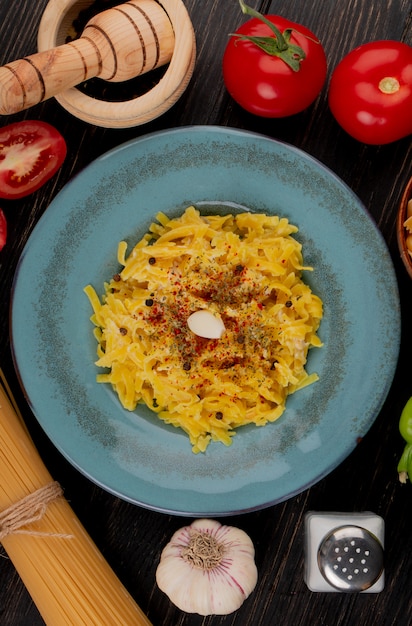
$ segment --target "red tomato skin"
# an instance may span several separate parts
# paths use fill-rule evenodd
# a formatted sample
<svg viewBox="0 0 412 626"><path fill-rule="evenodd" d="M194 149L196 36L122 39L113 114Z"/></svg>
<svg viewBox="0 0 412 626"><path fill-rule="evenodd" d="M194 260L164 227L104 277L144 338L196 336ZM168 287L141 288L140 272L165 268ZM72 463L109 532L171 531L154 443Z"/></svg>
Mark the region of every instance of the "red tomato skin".
<svg viewBox="0 0 412 626"><path fill-rule="evenodd" d="M67 153L66 142L60 133L52 126L45 122L37 120L24 120L7 125L0 129L0 198L9 199L18 199L26 196L36 191L52 177L62 165ZM7 160L7 150L12 146L21 146L21 154L12 159ZM15 171L10 168L10 161L16 161L16 167L23 165L23 169L29 169L25 175L16 175ZM27 166L25 162L27 156Z"/></svg>
<svg viewBox="0 0 412 626"><path fill-rule="evenodd" d="M228 92L240 106L251 113L262 117L273 118L285 117L299 113L308 107L318 96L326 80L327 64L325 52L317 37L307 28L280 16L266 15L267 19L274 23L281 32L288 28L293 28L290 43L301 47L307 56L301 61L299 71L295 72L280 58L267 54L252 42L239 40L232 36L228 43L223 56L223 77ZM267 25L257 18L252 18L237 29L236 33L251 36L269 36L274 34Z"/></svg>
<svg viewBox="0 0 412 626"><path fill-rule="evenodd" d="M381 145L393 142L407 136L412 133L412 47L397 41L384 40L364 44L353 50L343 58L332 73L329 89L329 105L332 113L336 120L349 135L361 142L372 145ZM393 77L399 81L400 89L396 93L386 94L379 89L380 80L387 77Z"/></svg>
<svg viewBox="0 0 412 626"><path fill-rule="evenodd" d="M7 235L7 224L5 216L2 210L0 208L0 251L1 251L6 243Z"/></svg>

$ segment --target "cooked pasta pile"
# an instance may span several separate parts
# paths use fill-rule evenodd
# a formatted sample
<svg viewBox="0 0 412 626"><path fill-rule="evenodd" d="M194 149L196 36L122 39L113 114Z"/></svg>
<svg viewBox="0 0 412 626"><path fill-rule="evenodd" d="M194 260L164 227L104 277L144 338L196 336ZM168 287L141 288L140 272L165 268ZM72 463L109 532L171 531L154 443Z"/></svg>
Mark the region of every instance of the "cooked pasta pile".
<svg viewBox="0 0 412 626"><path fill-rule="evenodd" d="M188 434L194 453L204 452L211 440L230 445L236 428L251 423L261 426L280 418L288 395L318 379L317 374L307 374L305 367L309 348L322 345L317 333L322 315L322 301L302 280L303 261L300 243L291 236L299 230L285 218L245 212L235 215L202 215L193 207L188 207L182 216L172 220L160 212L148 232L126 258L127 244L120 242L118 252L119 262L124 268L104 286L105 292L101 300L90 284L85 290L92 304L98 358L96 365L109 371L97 375L98 382L112 384L124 408L133 411L139 402L143 402L167 423L181 428ZM224 321L225 331L220 339L205 339L190 331L186 321L194 311L206 310Z"/></svg>

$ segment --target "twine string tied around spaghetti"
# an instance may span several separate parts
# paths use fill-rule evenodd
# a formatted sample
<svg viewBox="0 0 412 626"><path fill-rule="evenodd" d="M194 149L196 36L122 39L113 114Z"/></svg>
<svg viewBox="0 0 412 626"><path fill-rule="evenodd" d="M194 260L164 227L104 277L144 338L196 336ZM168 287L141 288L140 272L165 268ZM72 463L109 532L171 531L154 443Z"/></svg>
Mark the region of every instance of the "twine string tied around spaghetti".
<svg viewBox="0 0 412 626"><path fill-rule="evenodd" d="M49 537L72 538L74 535L55 533L41 532L26 528L31 524L41 520L45 513L49 504L64 495L60 484L56 481L51 482L13 504L0 513L0 542L9 535L14 534L21 534L44 537Z"/></svg>

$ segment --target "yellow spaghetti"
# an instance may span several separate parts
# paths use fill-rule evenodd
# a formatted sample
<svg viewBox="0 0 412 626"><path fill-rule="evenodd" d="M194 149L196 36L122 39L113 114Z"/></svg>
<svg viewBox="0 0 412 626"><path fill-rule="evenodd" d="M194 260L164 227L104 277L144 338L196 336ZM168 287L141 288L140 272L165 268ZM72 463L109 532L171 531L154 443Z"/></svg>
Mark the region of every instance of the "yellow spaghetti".
<svg viewBox="0 0 412 626"><path fill-rule="evenodd" d="M23 526L19 527L16 523L22 515L23 504L26 500L54 482L33 443L4 376L0 369L0 514L4 523L0 522L1 542L31 596L47 626L151 626L151 623L118 578L88 534L66 499L60 496L42 507L26 512Z"/></svg>
<svg viewBox="0 0 412 626"><path fill-rule="evenodd" d="M125 409L133 411L139 402L143 402L167 423L183 429L189 436L193 452L204 452L211 440L230 445L237 428L247 424L262 426L279 418L283 412L288 395L318 379L317 374L308 374L305 369L309 347L322 345L317 333L322 315L322 301L302 279L302 272L313 268L303 266L301 244L292 236L299 229L284 218L246 212L234 215L202 215L192 206L179 217L171 220L160 212L148 232L126 257L127 246L123 241L119 244L118 257L123 269L107 283L101 301L90 284L85 290L92 304L98 358L96 365L109 371L97 375L98 382L111 383ZM193 333L187 325L188 317L197 310L205 310L222 319L225 330L220 339L205 339Z"/></svg>

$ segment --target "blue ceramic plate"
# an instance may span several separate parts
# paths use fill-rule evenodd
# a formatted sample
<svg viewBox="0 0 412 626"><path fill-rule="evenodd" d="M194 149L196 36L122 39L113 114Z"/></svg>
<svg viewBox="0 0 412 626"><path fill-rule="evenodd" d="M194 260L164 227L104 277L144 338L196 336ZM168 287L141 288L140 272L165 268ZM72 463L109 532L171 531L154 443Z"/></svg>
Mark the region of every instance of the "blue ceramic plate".
<svg viewBox="0 0 412 626"><path fill-rule="evenodd" d="M399 297L392 263L383 239L357 197L327 168L297 149L256 134L217 127L192 127L151 134L121 146L93 162L60 192L36 226L23 253L15 279L12 309L12 343L16 367L34 414L53 443L72 464L101 487L126 500L154 510L190 516L221 516L262 508L290 498L320 480L346 458L373 423L388 393L397 361L400 337ZM212 442L205 454L193 455L187 436L175 428L164 425L144 406L132 414L122 409L111 387L96 383L95 344L90 320L91 308L82 288L90 282L102 294L104 281L117 272L117 243L124 238L133 245L144 233L159 210L174 217L192 203L204 211L237 211L239 205L254 211L284 216L298 226L306 262L315 268L305 278L324 302L324 318L319 332L325 347L311 350L307 369L319 373L320 381L290 397L284 415L276 422L263 428L249 427L239 430L230 448Z"/></svg>

